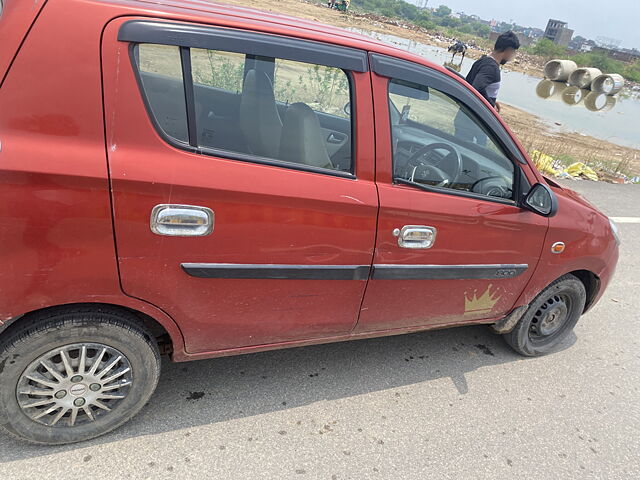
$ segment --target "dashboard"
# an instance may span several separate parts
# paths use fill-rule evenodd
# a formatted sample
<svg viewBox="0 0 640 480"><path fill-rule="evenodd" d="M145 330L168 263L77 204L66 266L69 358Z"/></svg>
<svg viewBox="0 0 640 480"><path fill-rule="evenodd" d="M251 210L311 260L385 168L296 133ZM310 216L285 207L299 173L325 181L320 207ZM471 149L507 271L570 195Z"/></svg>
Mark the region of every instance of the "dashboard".
<svg viewBox="0 0 640 480"><path fill-rule="evenodd" d="M438 135L413 126L409 123L405 124L398 123L392 126L394 169L394 176L431 186L440 186L494 197L513 199L514 167L510 160L503 155L493 151L486 147L475 143L465 147L463 142L444 133ZM432 174L427 165L432 163L438 164L439 172L438 178ZM423 151L428 150L429 145L436 147L428 153L429 159L416 158ZM440 150L436 144L448 144Z"/></svg>

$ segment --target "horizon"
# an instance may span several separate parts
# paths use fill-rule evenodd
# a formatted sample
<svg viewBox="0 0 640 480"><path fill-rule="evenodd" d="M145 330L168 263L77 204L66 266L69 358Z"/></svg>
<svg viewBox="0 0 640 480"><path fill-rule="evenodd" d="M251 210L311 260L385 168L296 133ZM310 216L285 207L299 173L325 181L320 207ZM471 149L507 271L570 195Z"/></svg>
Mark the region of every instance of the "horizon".
<svg viewBox="0 0 640 480"><path fill-rule="evenodd" d="M531 2L519 2L518 7L504 7L504 0L484 0L481 5L475 0L429 0L427 4L428 8L436 8L441 5L446 5L455 12L463 12L468 15L476 15L485 20L495 20L509 23L513 22L524 27L536 27L544 30L549 19L557 19L568 23L568 28L574 30L574 36L581 36L595 41L598 37L606 37L621 40L620 48L640 49L640 42L636 25L640 16L640 2L636 0L618 0L615 10L605 7L601 9L590 8L583 2L557 2L557 0L536 0L535 4ZM404 0L415 5L422 5L423 0Z"/></svg>

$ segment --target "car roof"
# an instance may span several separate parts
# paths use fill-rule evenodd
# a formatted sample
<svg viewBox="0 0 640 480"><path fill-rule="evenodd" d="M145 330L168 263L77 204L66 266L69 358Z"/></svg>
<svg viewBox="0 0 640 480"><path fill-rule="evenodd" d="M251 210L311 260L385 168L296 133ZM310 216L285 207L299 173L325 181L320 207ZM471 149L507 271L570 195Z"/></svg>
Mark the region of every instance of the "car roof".
<svg viewBox="0 0 640 480"><path fill-rule="evenodd" d="M201 0L134 0L135 3L141 3L192 10L217 16L224 15L246 20L257 20L285 26L300 28L339 37L380 45L384 44L366 35L344 29L319 22L253 8Z"/></svg>

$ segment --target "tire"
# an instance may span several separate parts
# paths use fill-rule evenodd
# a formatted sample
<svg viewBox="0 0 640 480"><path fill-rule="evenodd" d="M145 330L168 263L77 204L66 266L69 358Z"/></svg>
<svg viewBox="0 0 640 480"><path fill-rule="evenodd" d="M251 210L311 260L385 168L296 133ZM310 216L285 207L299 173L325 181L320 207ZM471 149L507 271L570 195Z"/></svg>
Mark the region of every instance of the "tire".
<svg viewBox="0 0 640 480"><path fill-rule="evenodd" d="M540 356L554 351L566 338L575 326L584 310L586 299L586 291L582 282L575 276L568 274L553 282L534 299L525 313L511 332L503 335L507 343L517 352L525 356Z"/></svg>
<svg viewBox="0 0 640 480"><path fill-rule="evenodd" d="M160 371L160 358L157 344L151 334L128 312L114 308L92 306L48 310L38 313L26 324L7 332L0 339L0 426L15 436L33 443L55 445L84 441L104 434L118 427L134 416L148 401L156 387Z"/></svg>

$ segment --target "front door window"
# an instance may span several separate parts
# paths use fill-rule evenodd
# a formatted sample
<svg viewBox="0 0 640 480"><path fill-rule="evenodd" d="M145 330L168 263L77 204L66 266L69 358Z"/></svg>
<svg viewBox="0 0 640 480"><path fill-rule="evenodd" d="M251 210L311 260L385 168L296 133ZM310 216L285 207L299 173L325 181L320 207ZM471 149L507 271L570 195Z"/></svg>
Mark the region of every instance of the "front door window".
<svg viewBox="0 0 640 480"><path fill-rule="evenodd" d="M466 192L504 199L513 199L514 169L513 164L487 129L471 111L457 100L434 88L392 79L389 83L388 95L391 120L394 178L440 189L449 189L449 193Z"/></svg>

